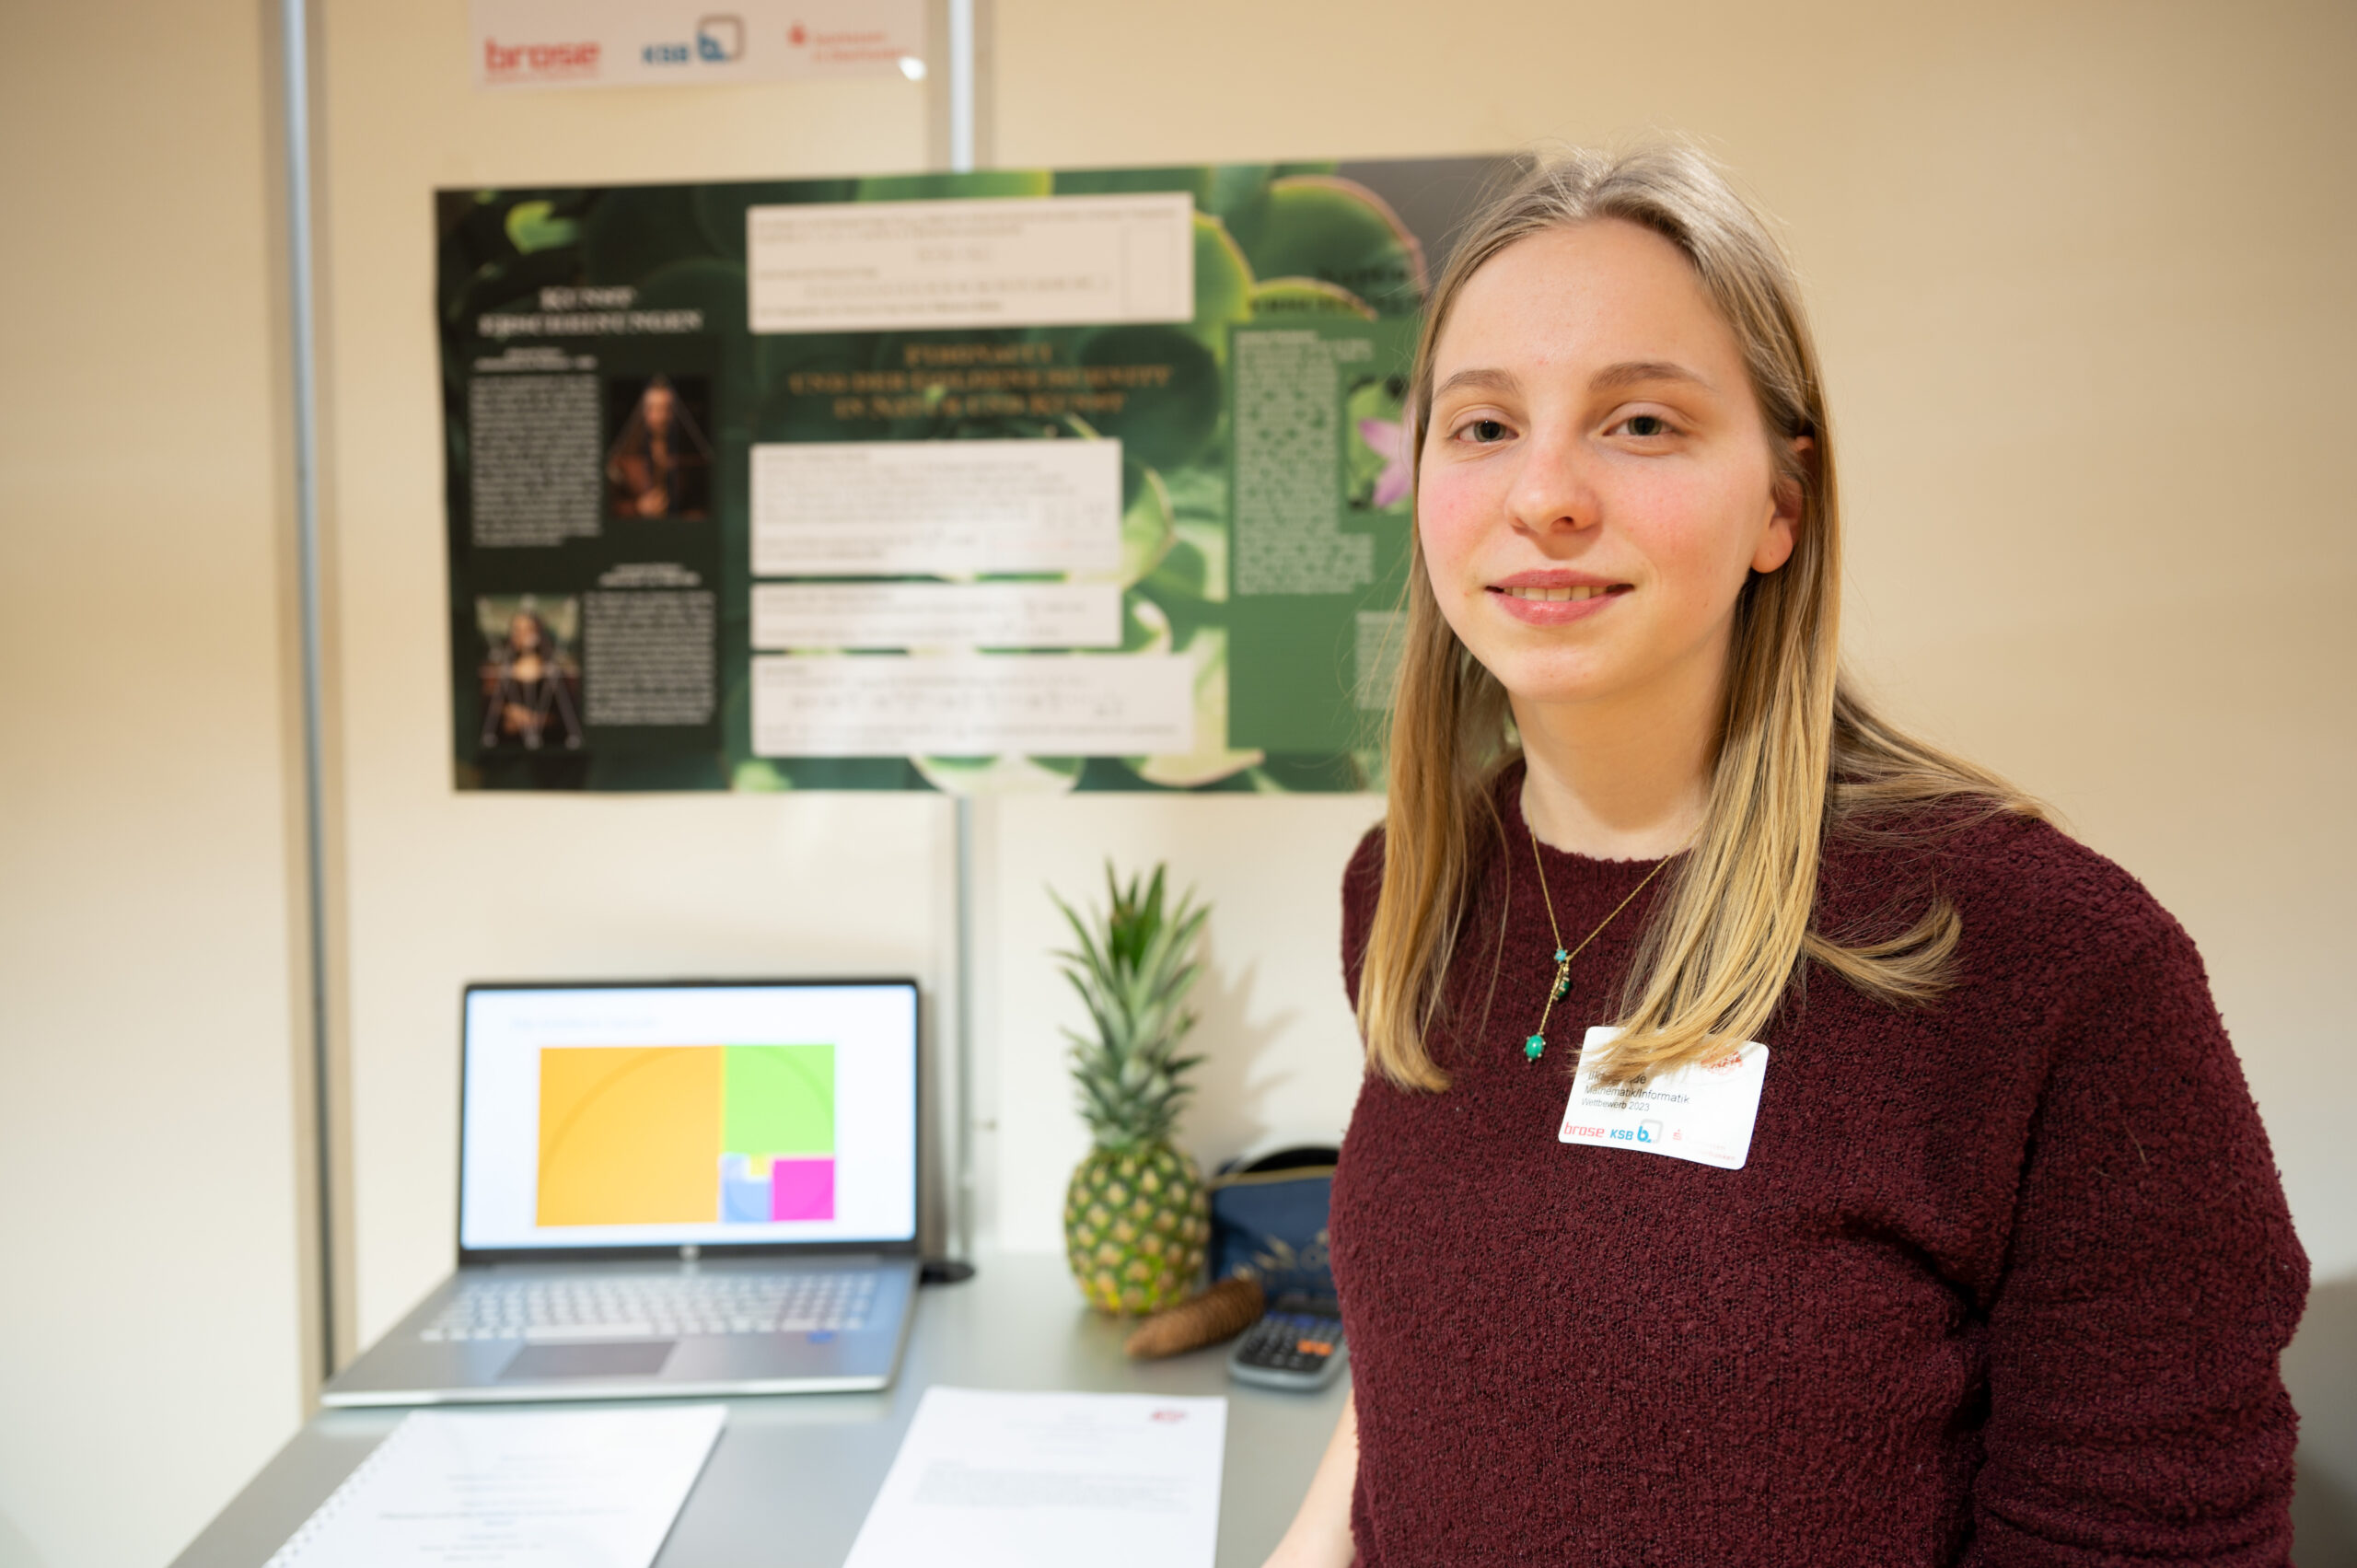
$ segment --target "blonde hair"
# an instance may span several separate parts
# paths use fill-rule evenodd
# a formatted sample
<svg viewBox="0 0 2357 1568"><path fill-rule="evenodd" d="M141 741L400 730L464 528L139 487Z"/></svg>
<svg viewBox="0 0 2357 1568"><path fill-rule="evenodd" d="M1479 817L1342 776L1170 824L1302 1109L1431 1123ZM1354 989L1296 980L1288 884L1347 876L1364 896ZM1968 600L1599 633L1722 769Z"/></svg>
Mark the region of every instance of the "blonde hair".
<svg viewBox="0 0 2357 1568"><path fill-rule="evenodd" d="M1934 896L1912 929L1882 939L1842 942L1813 926L1822 839L1829 832L1869 830L1872 818L1964 797L1976 812L2041 812L1997 776L1905 735L1879 719L1841 677L1838 658L1840 549L1835 465L1818 364L1791 265L1761 220L1704 157L1680 145L1652 145L1615 156L1580 150L1538 166L1467 226L1427 307L1412 377L1414 460L1420 480L1437 340L1467 280L1507 246L1547 230L1610 218L1637 224L1670 240L1687 258L1739 342L1782 483L1801 491L1795 548L1781 570L1751 574L1736 602L1716 756L1703 823L1689 854L1667 876L1631 970L1604 1077L1620 1082L1708 1058L1728 1042L1759 1038L1805 956L1874 997L1917 1005L1938 995L1950 971L1960 923L1952 906ZM1411 542L1407 621L1390 732L1388 795L1382 883L1364 958L1357 1012L1371 1066L1400 1087L1442 1089L1449 1080L1427 1048L1480 865L1476 822L1504 844L1494 796L1499 774L1515 760L1506 690L1463 645L1440 612L1418 542Z"/></svg>

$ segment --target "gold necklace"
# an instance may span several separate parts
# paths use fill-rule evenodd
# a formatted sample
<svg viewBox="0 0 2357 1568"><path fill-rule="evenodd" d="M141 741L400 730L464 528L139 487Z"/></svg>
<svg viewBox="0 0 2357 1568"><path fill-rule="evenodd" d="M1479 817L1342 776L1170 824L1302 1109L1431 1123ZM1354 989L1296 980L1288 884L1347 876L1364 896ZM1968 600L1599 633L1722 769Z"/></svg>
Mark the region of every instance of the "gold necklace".
<svg viewBox="0 0 2357 1568"><path fill-rule="evenodd" d="M1655 865L1629 894L1611 911L1576 948L1564 949L1545 877L1543 860L1535 830L1526 822L1550 924L1556 945L1553 955L1556 970L1537 1031L1526 1039L1524 1049L1527 1061L1535 1062L1541 1057L1546 1043L1544 1034L1555 1001L1569 997L1571 964L1654 878L1667 863L1667 856Z"/></svg>

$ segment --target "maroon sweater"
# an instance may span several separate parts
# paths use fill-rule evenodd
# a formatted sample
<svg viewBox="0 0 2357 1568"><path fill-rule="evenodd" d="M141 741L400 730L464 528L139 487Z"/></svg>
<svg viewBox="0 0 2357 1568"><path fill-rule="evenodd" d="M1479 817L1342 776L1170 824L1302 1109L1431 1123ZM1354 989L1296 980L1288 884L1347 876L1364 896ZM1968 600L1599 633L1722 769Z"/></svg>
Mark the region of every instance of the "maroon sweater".
<svg viewBox="0 0 2357 1568"><path fill-rule="evenodd" d="M1554 949L1513 783L1504 791L1507 846L1482 868L1432 1048L1455 1081L1444 1093L1406 1093L1369 1074L1332 1185L1331 1249L1353 1362L1361 1456L1352 1518L1360 1562L1387 1568L1486 1563L1835 1565L2284 1564L2295 1420L2277 1374L2308 1279L2260 1124L2188 935L2128 874L2049 827L2011 819L1973 825L1914 851L1829 845L1820 883L1820 930L1903 930L1935 884L1963 915L1958 985L1933 1008L1908 1012L1867 999L1821 970L1804 973L1762 1036L1771 1051L1747 1165L1740 1171L1556 1140L1582 1031L1610 1013L1657 881L1581 958L1537 1064L1522 1050L1539 1016ZM1545 852L1562 932L1575 946L1651 867ZM1364 840L1344 877L1344 970L1353 995L1380 876L1380 829Z"/></svg>

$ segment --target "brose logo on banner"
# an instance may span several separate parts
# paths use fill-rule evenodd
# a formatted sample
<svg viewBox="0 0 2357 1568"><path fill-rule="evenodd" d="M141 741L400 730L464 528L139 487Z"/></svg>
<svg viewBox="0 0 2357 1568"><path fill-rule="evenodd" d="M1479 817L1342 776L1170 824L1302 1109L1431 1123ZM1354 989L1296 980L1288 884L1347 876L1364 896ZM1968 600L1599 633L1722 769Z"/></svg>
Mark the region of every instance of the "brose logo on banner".
<svg viewBox="0 0 2357 1568"><path fill-rule="evenodd" d="M601 45L593 40L505 44L488 35L482 39L482 64L485 81L496 83L525 81L578 81L595 79L598 74Z"/></svg>

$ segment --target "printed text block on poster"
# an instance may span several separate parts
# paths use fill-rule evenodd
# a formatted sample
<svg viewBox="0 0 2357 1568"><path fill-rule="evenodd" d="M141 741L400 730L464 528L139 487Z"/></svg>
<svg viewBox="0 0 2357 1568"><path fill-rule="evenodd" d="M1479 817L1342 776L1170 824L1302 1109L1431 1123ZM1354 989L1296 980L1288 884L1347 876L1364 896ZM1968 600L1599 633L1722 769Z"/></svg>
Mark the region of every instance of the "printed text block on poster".
<svg viewBox="0 0 2357 1568"><path fill-rule="evenodd" d="M993 656L758 656L752 662L753 749L766 757L981 756L1013 752L1038 755L1144 755L1185 753L1195 748L1191 662L1179 657L1016 655Z"/></svg>
<svg viewBox="0 0 2357 1568"><path fill-rule="evenodd" d="M761 583L753 587L752 646L764 652L798 648L895 649L939 647L1028 649L1119 646L1121 640L1121 589L1110 580L1101 583L897 582Z"/></svg>
<svg viewBox="0 0 2357 1568"><path fill-rule="evenodd" d="M761 444L752 449L752 557L755 575L876 575L1115 570L1120 563L1121 448L1116 441L997 439L897 444L872 442Z"/></svg>
<svg viewBox="0 0 2357 1568"><path fill-rule="evenodd" d="M749 312L751 331L765 333L1047 326L1190 319L1194 314L1193 203L1183 192L1132 194L753 206L747 210Z"/></svg>

